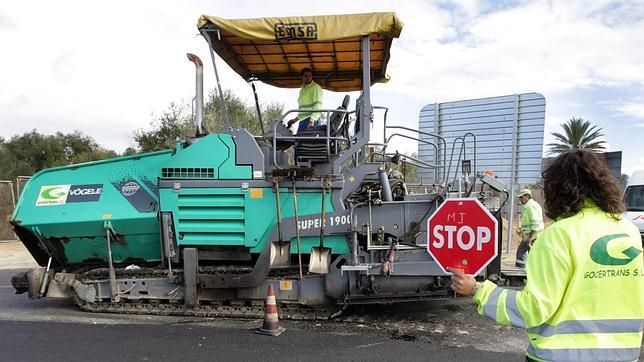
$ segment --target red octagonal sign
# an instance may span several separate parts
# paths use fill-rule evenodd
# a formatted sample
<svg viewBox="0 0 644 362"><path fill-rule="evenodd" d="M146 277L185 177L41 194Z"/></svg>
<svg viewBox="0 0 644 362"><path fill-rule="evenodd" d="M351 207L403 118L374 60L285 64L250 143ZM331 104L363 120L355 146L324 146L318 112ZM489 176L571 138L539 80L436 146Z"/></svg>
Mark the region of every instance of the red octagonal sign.
<svg viewBox="0 0 644 362"><path fill-rule="evenodd" d="M460 269L467 274L474 275L478 274L498 255L498 227L496 218L491 214L487 208L476 199L448 199L442 203L433 215L428 219L427 232L428 238L427 247L428 251L446 273L448 267Z"/></svg>

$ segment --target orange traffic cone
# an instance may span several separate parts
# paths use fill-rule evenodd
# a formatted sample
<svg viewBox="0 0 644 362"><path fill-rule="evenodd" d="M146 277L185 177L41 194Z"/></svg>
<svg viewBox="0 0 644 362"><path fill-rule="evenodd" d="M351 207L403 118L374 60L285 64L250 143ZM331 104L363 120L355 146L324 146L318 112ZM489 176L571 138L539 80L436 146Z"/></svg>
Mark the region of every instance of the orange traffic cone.
<svg viewBox="0 0 644 362"><path fill-rule="evenodd" d="M278 336L286 330L286 329L280 326L279 321L278 312L276 304L275 292L272 284L268 284L268 293L265 306L265 315L264 319L263 326L260 328L255 329L255 333L274 336Z"/></svg>

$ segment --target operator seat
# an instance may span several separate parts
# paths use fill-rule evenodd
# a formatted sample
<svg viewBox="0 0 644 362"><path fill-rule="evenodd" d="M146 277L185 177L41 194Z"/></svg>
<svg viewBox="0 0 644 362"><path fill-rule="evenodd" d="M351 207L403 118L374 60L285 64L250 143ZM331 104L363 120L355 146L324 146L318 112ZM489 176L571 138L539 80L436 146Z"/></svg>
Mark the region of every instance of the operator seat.
<svg viewBox="0 0 644 362"><path fill-rule="evenodd" d="M262 144L272 148L273 137L277 136L276 149L281 151L293 146L295 142L292 140L281 139L280 137L292 137L293 133L279 120L269 124L268 131L265 135L261 136L256 136L255 138L258 144ZM273 134L273 129L275 129L275 134Z"/></svg>
<svg viewBox="0 0 644 362"><path fill-rule="evenodd" d="M329 137L341 136L348 137L347 133L348 129L348 114L340 111L346 111L350 101L350 95L345 95L341 105L337 109L338 111L333 112L329 118L328 125L322 125L308 128L298 134L298 136L307 137L320 137L320 140L297 140L295 146L295 155L298 160L316 162L325 162L329 160L329 155L337 153L337 141L333 140L330 141L330 151L328 155L325 138L327 133L327 127L330 127Z"/></svg>

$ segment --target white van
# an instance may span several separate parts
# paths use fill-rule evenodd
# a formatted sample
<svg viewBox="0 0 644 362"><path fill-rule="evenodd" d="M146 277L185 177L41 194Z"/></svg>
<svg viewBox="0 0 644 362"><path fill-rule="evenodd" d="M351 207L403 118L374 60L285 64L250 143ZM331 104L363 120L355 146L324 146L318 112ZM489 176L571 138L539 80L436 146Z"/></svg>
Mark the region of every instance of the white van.
<svg viewBox="0 0 644 362"><path fill-rule="evenodd" d="M624 200L626 205L627 211L625 215L627 219L631 220L639 229L641 235L643 244L644 246L644 170L640 170L634 172L629 181L624 193Z"/></svg>

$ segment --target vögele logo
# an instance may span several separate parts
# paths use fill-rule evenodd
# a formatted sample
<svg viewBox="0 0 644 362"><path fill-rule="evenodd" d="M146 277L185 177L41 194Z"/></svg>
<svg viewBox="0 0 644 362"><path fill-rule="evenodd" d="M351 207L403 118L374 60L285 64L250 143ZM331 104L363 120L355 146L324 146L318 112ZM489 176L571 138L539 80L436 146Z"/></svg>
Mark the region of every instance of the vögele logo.
<svg viewBox="0 0 644 362"><path fill-rule="evenodd" d="M590 254L591 259L596 263L603 265L609 265L614 266L627 265L641 253L641 250L631 246L621 251L627 258L616 258L608 254L608 243L612 240L630 236L626 234L613 234L603 236L596 240L591 247Z"/></svg>
<svg viewBox="0 0 644 362"><path fill-rule="evenodd" d="M74 196L81 195L97 195L101 193L101 188L75 188L69 191L70 195L76 195Z"/></svg>
<svg viewBox="0 0 644 362"><path fill-rule="evenodd" d="M90 202L94 202L99 201L100 197L102 193L103 184L82 184L78 185L71 185L69 192L69 195L67 199L67 203Z"/></svg>
<svg viewBox="0 0 644 362"><path fill-rule="evenodd" d="M134 195L141 187L140 186L137 182L132 181L127 183L121 187L121 193L126 197Z"/></svg>

